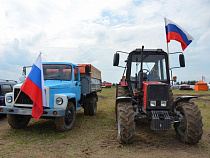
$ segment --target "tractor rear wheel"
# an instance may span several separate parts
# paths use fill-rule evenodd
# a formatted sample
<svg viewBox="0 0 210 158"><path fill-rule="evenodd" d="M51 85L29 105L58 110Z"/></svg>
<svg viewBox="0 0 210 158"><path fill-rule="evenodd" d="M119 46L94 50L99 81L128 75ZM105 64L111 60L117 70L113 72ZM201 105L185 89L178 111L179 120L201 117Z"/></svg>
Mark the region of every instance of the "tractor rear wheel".
<svg viewBox="0 0 210 158"><path fill-rule="evenodd" d="M135 135L135 129L134 114L133 107L130 102L119 102L117 106L117 119L118 129L117 140L122 144L129 144L133 142L133 139Z"/></svg>
<svg viewBox="0 0 210 158"><path fill-rule="evenodd" d="M175 123L174 125L176 133L178 140L182 141L182 142L190 144L194 144L198 143L201 139L203 132L202 128L203 126L201 113L197 105L196 105L192 102L180 102L182 103L178 103L178 105L176 109L180 114L179 114L181 117L181 122L179 123Z"/></svg>

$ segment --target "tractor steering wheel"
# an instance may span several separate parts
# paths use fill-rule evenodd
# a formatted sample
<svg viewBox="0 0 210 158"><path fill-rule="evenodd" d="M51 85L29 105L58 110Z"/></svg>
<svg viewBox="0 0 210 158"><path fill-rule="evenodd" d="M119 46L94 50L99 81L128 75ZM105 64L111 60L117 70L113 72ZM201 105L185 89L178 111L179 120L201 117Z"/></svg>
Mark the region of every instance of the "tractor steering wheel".
<svg viewBox="0 0 210 158"><path fill-rule="evenodd" d="M143 73L144 71L145 70L147 75L149 75L150 71L148 69L143 69Z"/></svg>

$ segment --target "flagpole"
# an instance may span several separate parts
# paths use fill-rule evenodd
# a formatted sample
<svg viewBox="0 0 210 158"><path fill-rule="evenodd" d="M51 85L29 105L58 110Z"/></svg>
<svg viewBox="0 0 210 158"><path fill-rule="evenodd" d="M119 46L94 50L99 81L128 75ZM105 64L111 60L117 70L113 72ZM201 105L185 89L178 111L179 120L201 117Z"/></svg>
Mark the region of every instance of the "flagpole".
<svg viewBox="0 0 210 158"><path fill-rule="evenodd" d="M170 70L170 68L169 55L169 48L167 40L167 35L166 37L167 49L168 61L168 66ZM164 18L165 26L165 30L166 28L166 18Z"/></svg>
<svg viewBox="0 0 210 158"><path fill-rule="evenodd" d="M16 102L21 92L21 90L20 90L12 106L13 109L14 105Z"/></svg>
<svg viewBox="0 0 210 158"><path fill-rule="evenodd" d="M167 40L167 34L166 37L167 49L168 63L168 67L170 71L170 66L169 53L169 46ZM166 18L164 18L165 26L165 30L166 28ZM172 70L171 72L171 80L172 78ZM172 83L173 85L173 80Z"/></svg>

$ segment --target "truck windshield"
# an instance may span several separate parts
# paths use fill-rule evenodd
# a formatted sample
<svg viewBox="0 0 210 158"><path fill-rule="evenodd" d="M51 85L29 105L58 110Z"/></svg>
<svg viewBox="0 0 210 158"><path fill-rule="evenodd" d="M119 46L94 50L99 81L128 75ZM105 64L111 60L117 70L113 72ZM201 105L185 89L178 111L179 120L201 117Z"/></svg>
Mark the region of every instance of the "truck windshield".
<svg viewBox="0 0 210 158"><path fill-rule="evenodd" d="M153 55L149 54L151 55L143 55L143 80L146 81L167 81L166 66L165 56L163 55ZM139 55L134 55L132 56L131 73L131 81L135 81L138 80L139 76L139 72L141 67L141 56Z"/></svg>
<svg viewBox="0 0 210 158"><path fill-rule="evenodd" d="M44 76L44 80L66 80L70 81L72 77L72 66L70 65L54 64L43 64L43 70Z"/></svg>

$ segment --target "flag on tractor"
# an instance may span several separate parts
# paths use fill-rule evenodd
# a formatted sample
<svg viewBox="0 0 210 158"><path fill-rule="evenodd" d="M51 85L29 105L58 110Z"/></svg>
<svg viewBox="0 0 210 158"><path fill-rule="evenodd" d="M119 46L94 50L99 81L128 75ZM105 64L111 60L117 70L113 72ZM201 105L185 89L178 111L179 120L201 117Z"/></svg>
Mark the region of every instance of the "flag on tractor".
<svg viewBox="0 0 210 158"><path fill-rule="evenodd" d="M22 91L29 96L32 101L33 101L32 114L31 114L34 119L38 120L41 116L43 112L43 106L46 106L46 101L44 89L43 69L42 65L41 52L40 54L33 65L33 66L28 76L25 81L21 87L21 91Z"/></svg>
<svg viewBox="0 0 210 158"><path fill-rule="evenodd" d="M194 38L182 28L178 25L172 21L168 19L165 18L165 23L166 35L167 43L171 42L169 41L171 40L175 40L181 43L182 50L184 51L189 44L194 40Z"/></svg>

